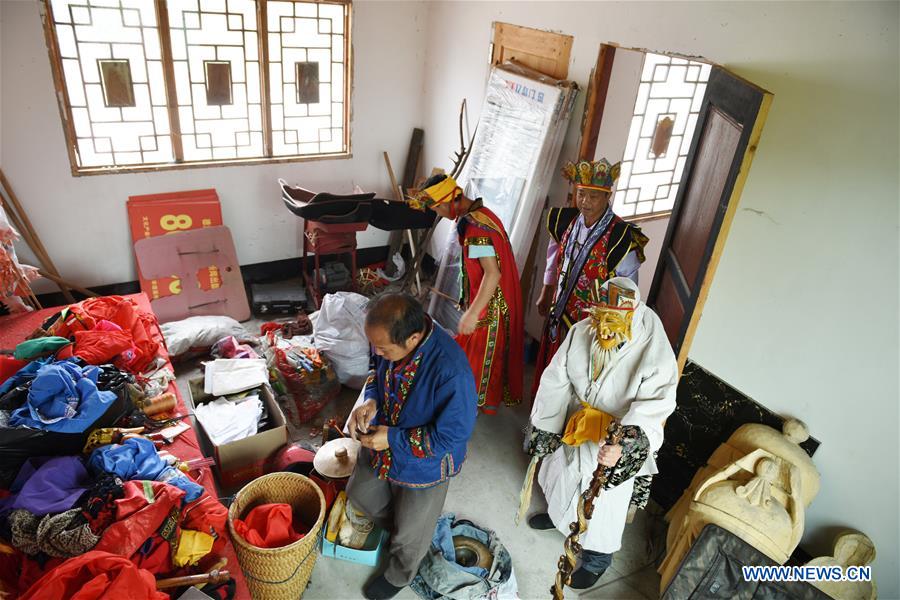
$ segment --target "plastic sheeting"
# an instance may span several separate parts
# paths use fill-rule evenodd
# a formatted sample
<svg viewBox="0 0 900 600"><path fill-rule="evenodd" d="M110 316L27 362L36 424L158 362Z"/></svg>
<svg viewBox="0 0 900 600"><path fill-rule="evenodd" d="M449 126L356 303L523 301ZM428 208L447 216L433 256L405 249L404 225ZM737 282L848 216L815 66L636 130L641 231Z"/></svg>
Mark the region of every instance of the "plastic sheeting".
<svg viewBox="0 0 900 600"><path fill-rule="evenodd" d="M556 80L526 68L508 64L492 67L471 154L459 181L470 198L482 198L485 205L497 214L507 231L520 273L524 267L535 236L577 94L577 85L573 82ZM442 259L436 283L437 289L453 298L458 297L459 251L455 228L449 228L439 254ZM445 327L455 330L459 314L452 302L434 295L429 310Z"/></svg>

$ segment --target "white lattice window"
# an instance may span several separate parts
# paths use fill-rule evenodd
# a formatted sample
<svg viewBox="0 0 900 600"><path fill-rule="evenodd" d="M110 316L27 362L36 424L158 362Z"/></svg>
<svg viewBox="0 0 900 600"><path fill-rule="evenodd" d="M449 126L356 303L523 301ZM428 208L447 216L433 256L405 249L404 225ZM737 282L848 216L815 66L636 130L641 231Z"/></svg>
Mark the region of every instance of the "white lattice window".
<svg viewBox="0 0 900 600"><path fill-rule="evenodd" d="M44 25L74 174L83 174L214 164L336 157L349 155L350 0L43 0Z"/></svg>
<svg viewBox="0 0 900 600"><path fill-rule="evenodd" d="M671 211L674 204L711 68L710 64L667 55L645 53L634 111L613 202L615 212L624 218L665 214Z"/></svg>

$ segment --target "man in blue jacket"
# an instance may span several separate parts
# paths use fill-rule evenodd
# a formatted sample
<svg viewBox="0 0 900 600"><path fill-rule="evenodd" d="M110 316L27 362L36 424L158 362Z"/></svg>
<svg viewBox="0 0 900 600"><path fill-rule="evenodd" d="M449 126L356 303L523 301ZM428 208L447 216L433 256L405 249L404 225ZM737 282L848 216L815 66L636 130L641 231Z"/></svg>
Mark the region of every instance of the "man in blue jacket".
<svg viewBox="0 0 900 600"><path fill-rule="evenodd" d="M365 402L351 413L348 424L352 437L362 443L356 467L348 483L347 494L353 506L384 528L393 523L388 568L364 588L364 595L371 600L390 599L412 581L428 549L447 494L449 479L458 473L466 456L466 447L476 420L477 396L473 375L465 353L448 333L432 321L415 298L405 294L384 294L370 302L366 316L365 331L372 348L370 375L365 388Z"/></svg>

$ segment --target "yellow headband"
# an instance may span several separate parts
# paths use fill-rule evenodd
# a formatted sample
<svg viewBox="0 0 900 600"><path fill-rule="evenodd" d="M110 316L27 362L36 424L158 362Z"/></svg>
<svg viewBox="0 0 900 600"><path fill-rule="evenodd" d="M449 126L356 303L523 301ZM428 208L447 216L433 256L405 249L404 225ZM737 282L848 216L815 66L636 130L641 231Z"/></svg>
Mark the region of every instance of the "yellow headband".
<svg viewBox="0 0 900 600"><path fill-rule="evenodd" d="M413 209L421 210L452 201L455 196L454 192L458 189L457 183L453 178L449 176L436 184L415 193L409 198L409 204Z"/></svg>

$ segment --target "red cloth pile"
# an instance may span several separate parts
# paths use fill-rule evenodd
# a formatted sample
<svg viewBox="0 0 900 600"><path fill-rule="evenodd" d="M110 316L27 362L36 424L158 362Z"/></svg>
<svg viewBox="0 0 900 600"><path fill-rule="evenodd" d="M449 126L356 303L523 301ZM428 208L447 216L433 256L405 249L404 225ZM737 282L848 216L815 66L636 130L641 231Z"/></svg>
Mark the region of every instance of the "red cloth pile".
<svg viewBox="0 0 900 600"><path fill-rule="evenodd" d="M296 531L293 524L293 512L289 504L274 503L260 505L252 509L244 520L234 519L234 530L252 545L263 548L274 548L286 546L303 538L309 529L301 523L302 533Z"/></svg>
<svg viewBox="0 0 900 600"><path fill-rule="evenodd" d="M102 599L115 600L168 600L169 595L156 590L155 578L149 571L139 568L126 558L105 552L92 551L71 559L48 572L39 580L22 596L22 600L54 600L64 598L74 600L98 600Z"/></svg>
<svg viewBox="0 0 900 600"><path fill-rule="evenodd" d="M22 368L28 364L28 361L18 360L11 356L5 355L0 355L0 386L8 379Z"/></svg>
<svg viewBox="0 0 900 600"><path fill-rule="evenodd" d="M155 322L153 315L140 310L131 299L118 296L95 297L67 307L47 330L49 334L74 339L74 354L90 364L103 364L111 361L116 367L135 373L143 372L159 353L159 345L153 338L152 333Z"/></svg>

